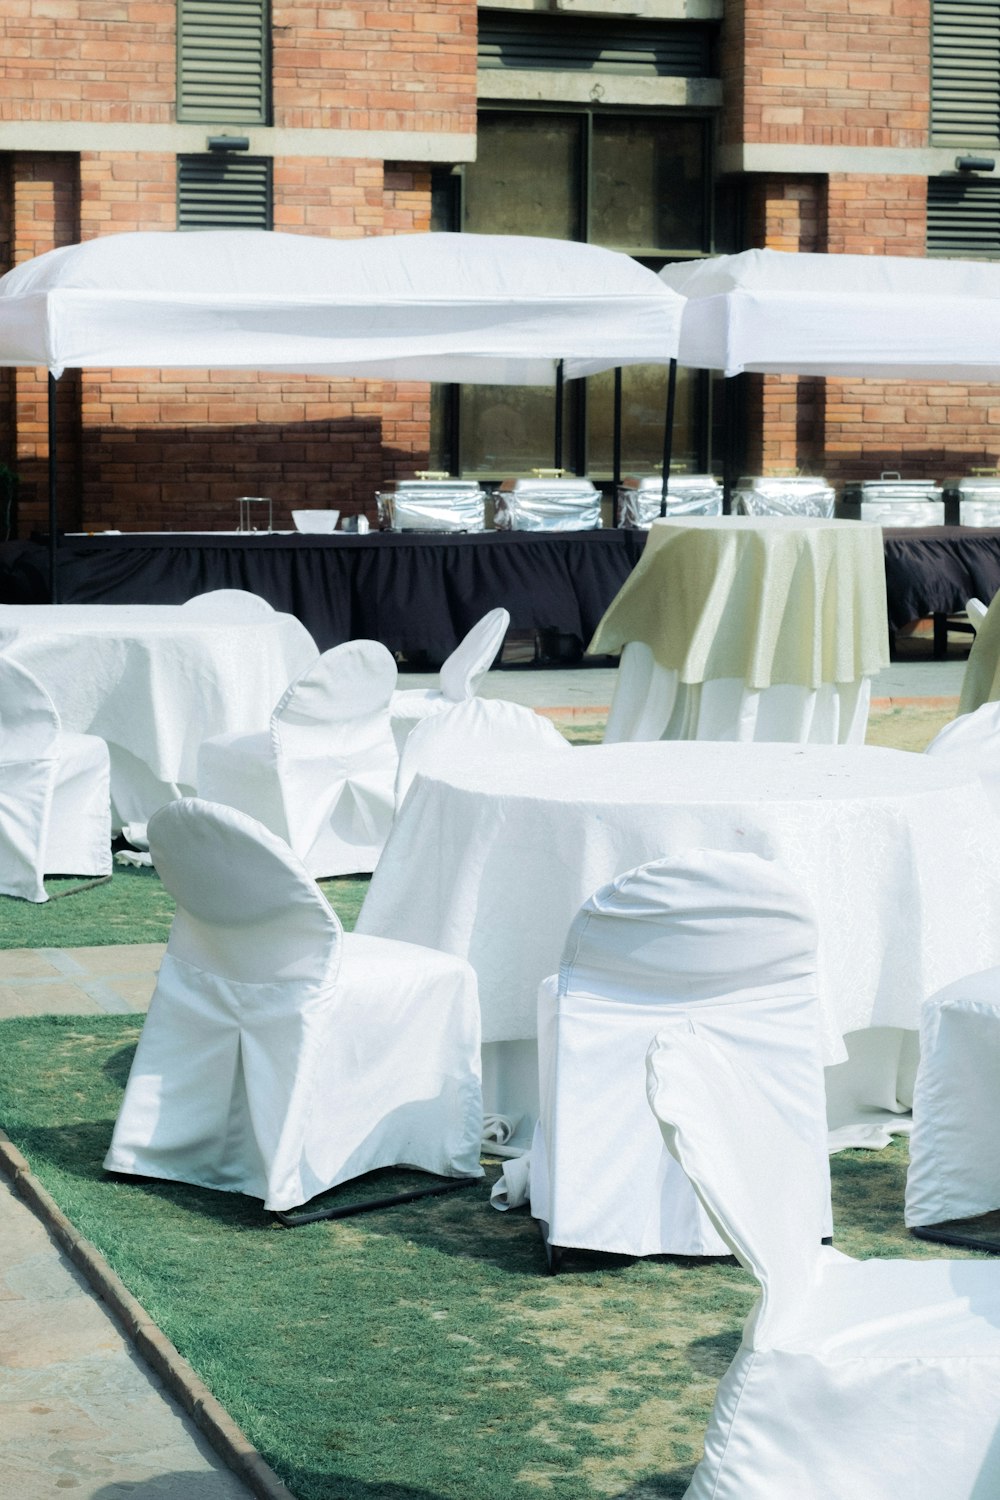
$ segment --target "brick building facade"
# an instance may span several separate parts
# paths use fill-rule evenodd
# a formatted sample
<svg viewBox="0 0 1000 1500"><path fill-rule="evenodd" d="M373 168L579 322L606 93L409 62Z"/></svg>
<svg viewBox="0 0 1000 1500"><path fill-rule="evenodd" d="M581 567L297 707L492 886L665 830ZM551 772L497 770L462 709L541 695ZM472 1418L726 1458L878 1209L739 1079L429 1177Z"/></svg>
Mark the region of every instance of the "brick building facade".
<svg viewBox="0 0 1000 1500"><path fill-rule="evenodd" d="M753 246L846 253L927 254L930 214L964 223L964 184L989 197L989 179L955 166L961 152L989 149L998 125L954 113L954 84L936 63L932 0L557 0L543 11L531 0L496 0L476 11L473 0L393 0L376 11L355 0L329 8L249 0L7 0L0 13L0 271L56 245L125 230L198 227L198 196L185 203L185 171L197 196L219 162L266 166L267 221L275 230L344 236L449 228L567 234L626 248L649 262ZM430 463L476 472L476 392L433 392L425 385L238 376L222 371L70 371L60 382L61 509L68 528L207 529L232 527L239 494L270 494L281 525L294 504L372 513L378 485ZM805 468L836 481L897 469L912 477L944 478L1000 458L992 427L1000 398L987 387L742 376L748 473ZM21 535L44 521L47 407L44 370L0 371L0 460L22 476ZM222 94L205 93L198 53L186 76L181 27L239 25L258 6L267 84L258 110L227 105L225 51L215 59ZM682 452L698 465L714 463L708 380L689 378L681 403ZM574 452L598 478L607 468L598 387L576 406ZM1000 253L997 244L973 242L972 253ZM457 449L444 434L465 431Z"/></svg>

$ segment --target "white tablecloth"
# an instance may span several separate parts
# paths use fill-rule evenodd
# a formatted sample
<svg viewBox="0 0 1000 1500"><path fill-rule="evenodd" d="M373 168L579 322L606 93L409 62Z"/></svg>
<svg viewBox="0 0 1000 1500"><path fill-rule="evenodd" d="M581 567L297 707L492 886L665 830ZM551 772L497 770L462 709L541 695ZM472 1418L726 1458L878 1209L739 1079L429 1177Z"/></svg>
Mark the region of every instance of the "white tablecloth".
<svg viewBox="0 0 1000 1500"><path fill-rule="evenodd" d="M162 802L194 792L198 746L204 738L229 731L265 729L273 707L290 681L319 654L311 636L295 617L279 613L240 623L191 618L179 605L38 605L0 607L0 650L27 667L46 687L61 717L63 729L94 734L106 740L111 754L111 785L115 827L130 822L144 823Z"/></svg>
<svg viewBox="0 0 1000 1500"><path fill-rule="evenodd" d="M604 881L648 859L696 847L747 850L782 860L813 899L819 918L819 974L826 1063L845 1060L844 1034L875 1027L916 1029L922 1000L953 978L1000 962L1000 825L972 768L901 751L868 747L669 742L578 747L571 756L508 755L501 762L448 768L447 779L418 776L392 830L360 915L358 930L426 944L469 958L479 977L485 1043L534 1038L537 983L557 970L568 925L582 901Z"/></svg>

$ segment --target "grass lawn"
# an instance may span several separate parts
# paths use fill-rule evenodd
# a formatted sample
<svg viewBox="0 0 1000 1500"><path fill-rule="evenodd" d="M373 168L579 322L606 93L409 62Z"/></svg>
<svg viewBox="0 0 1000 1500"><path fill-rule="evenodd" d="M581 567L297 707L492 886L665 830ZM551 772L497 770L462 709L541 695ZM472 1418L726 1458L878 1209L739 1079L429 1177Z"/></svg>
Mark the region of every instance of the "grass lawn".
<svg viewBox="0 0 1000 1500"><path fill-rule="evenodd" d="M300 1500L661 1500L682 1495L697 1457L717 1380L732 1356L753 1292L752 1280L732 1261L570 1255L560 1277L548 1277L537 1229L526 1213L497 1214L487 1200L498 1166L490 1161L486 1185L362 1217L284 1230L251 1199L175 1185L106 1177L101 1168L142 1017L28 1017L0 1023L0 1121L73 1223L94 1243ZM934 1254L901 1226L906 1147L900 1142L881 1152L846 1152L834 1159L836 1243L853 1255Z"/></svg>
<svg viewBox="0 0 1000 1500"><path fill-rule="evenodd" d="M717 1380L731 1359L755 1286L733 1261L569 1255L559 1278L548 1277L537 1229L525 1212L498 1214L487 1201L500 1164L487 1158L487 1181L468 1190L360 1217L285 1230L250 1199L164 1183L107 1178L102 1167L142 1016L48 1017L0 1021L0 1122L74 1225L91 1240L300 1500L673 1500L683 1494L697 1459ZM51 881L48 905L3 900L0 947L70 947L166 940L173 905L153 871L117 867L112 882L66 896L80 881ZM902 1139L882 1152L845 1152L833 1159L836 1244L853 1255L921 1257L939 1252L907 1235L901 1220L907 1149ZM890 706L872 714L868 741L921 751L954 709ZM366 877L321 882L349 930L368 886ZM559 726L577 744L599 741L602 725L578 720ZM341 1190L348 1197L403 1186L403 1173Z"/></svg>

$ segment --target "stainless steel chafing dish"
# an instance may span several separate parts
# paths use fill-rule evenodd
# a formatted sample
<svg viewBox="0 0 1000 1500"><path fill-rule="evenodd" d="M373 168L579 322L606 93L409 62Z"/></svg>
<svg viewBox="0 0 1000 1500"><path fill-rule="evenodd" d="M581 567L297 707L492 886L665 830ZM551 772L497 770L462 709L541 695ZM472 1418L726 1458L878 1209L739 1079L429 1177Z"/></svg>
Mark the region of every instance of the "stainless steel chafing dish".
<svg viewBox="0 0 1000 1500"><path fill-rule="evenodd" d="M942 487L929 480L903 480L897 472L884 472L878 480L854 481L845 484L837 511L842 518L872 521L887 527L923 527L944 524L945 511Z"/></svg>
<svg viewBox="0 0 1000 1500"><path fill-rule="evenodd" d="M535 470L532 478L504 479L495 495L494 525L499 529L558 532L596 529L601 526L601 492L589 479L577 477L564 477L562 470Z"/></svg>
<svg viewBox="0 0 1000 1500"><path fill-rule="evenodd" d="M451 479L445 474L424 470L414 479L395 482L376 493L379 527L386 530L454 533L465 532L482 532L485 528L485 509L486 493L476 481Z"/></svg>
<svg viewBox="0 0 1000 1500"><path fill-rule="evenodd" d="M733 513L755 516L780 515L832 518L835 507L835 490L822 478L798 475L794 476L757 476L741 478L733 494Z"/></svg>
<svg viewBox="0 0 1000 1500"><path fill-rule="evenodd" d="M945 487L944 496L948 519L965 526L976 527L1000 527L1000 474L966 476Z"/></svg>
<svg viewBox="0 0 1000 1500"><path fill-rule="evenodd" d="M718 515L722 513L723 492L721 486L714 476L707 474L686 474L669 476L666 516L685 515ZM645 529L661 515L662 480L659 475L640 478L624 478L618 490L618 526Z"/></svg>

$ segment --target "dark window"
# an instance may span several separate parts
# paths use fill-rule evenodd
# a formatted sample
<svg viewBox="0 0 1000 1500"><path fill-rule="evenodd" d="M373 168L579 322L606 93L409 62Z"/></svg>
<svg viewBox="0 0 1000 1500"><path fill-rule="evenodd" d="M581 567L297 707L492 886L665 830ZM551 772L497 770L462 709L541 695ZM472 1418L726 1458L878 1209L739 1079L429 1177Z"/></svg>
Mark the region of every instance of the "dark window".
<svg viewBox="0 0 1000 1500"><path fill-rule="evenodd" d="M625 251L655 269L673 257L708 253L711 242L709 195L709 121L703 117L606 110L497 110L480 112L476 163L464 168L458 222L465 231L582 240ZM504 477L555 463L555 395L548 387L501 388L469 385L437 393L434 406L434 461L437 466L472 475ZM564 396L562 464L569 470L605 479L613 469L614 377L608 372L584 381L567 382ZM624 472L650 473L661 460L666 393L665 366L633 366L622 370L622 457ZM673 467L698 469L707 462L706 382L697 372L679 371Z"/></svg>

